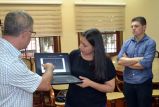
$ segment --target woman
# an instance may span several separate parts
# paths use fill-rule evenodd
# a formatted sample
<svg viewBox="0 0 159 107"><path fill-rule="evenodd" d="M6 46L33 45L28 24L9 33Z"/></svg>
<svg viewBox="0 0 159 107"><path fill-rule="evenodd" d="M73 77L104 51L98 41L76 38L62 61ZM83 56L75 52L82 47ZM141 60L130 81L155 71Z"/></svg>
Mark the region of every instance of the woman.
<svg viewBox="0 0 159 107"><path fill-rule="evenodd" d="M114 90L115 86L115 69L110 59L105 55L105 51L103 42L102 35L99 30L95 29L89 29L83 33L80 39L80 43L79 50L75 50L70 53L71 69L72 75L73 75L80 78L81 79L83 83L79 84L70 84L69 87L66 98L66 102L65 107L106 107L106 92L111 92Z"/></svg>

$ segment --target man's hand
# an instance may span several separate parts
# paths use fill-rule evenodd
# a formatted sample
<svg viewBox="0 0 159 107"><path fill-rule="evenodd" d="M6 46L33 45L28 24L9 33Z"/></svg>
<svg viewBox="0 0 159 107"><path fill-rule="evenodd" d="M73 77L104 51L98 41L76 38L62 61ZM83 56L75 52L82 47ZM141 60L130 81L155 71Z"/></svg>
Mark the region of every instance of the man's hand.
<svg viewBox="0 0 159 107"><path fill-rule="evenodd" d="M50 87L51 81L53 77L53 75L54 65L50 63L45 63L47 64L43 64L43 66L45 70L45 72L42 76L42 80L37 90L42 91L46 91L50 90Z"/></svg>
<svg viewBox="0 0 159 107"><path fill-rule="evenodd" d="M51 63L45 63L47 64L43 64L44 69L47 71L53 71L54 69L54 65Z"/></svg>

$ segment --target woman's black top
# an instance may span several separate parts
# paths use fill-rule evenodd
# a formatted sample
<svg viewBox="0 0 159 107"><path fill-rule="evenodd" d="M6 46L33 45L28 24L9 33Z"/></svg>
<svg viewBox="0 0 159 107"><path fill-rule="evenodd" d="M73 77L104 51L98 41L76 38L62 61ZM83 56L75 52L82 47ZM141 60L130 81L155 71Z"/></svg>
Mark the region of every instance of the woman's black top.
<svg viewBox="0 0 159 107"><path fill-rule="evenodd" d="M101 106L106 105L106 93L101 92L90 87L84 88L82 88L75 84L70 84L69 87L66 98L66 104L70 105L70 107L103 107ZM115 77L115 69L113 64L111 60L107 58L106 60L108 60L107 63L107 71L104 72L108 72L108 79L106 80L101 80L99 81L95 79L95 75L94 68L95 68L94 61L87 61L82 58L79 50L75 50L70 53L71 71L72 75L76 76L77 77L81 76L86 77L93 81L100 83L103 83L112 79Z"/></svg>

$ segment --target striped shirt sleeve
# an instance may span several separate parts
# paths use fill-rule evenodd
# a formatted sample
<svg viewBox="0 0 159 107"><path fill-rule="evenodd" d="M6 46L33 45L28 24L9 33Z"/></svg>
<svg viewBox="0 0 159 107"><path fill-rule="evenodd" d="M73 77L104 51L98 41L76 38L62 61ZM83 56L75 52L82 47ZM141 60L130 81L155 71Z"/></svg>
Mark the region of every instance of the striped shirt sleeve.
<svg viewBox="0 0 159 107"><path fill-rule="evenodd" d="M9 83L7 83L13 86L18 87L28 92L32 93L37 89L41 82L42 78L42 77L35 73L34 73L27 68L25 64L21 63L18 61L17 61L13 63L9 66L8 66L7 70L9 75L8 75L7 79L8 77Z"/></svg>

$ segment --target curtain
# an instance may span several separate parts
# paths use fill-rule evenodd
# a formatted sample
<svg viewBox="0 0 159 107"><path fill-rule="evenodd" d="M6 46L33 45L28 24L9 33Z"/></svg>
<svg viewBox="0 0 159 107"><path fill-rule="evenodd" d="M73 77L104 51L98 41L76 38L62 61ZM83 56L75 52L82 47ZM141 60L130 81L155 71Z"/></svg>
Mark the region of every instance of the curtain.
<svg viewBox="0 0 159 107"><path fill-rule="evenodd" d="M90 5L80 4L76 4L75 7L75 13L76 31L78 32L82 32L90 28L97 28L102 31L122 31L124 30L125 14L125 5L94 5L96 4Z"/></svg>
<svg viewBox="0 0 159 107"><path fill-rule="evenodd" d="M36 32L36 37L54 36L60 36L62 31L61 13L61 12L61 4L0 4L0 18L3 24L4 20L4 18L7 12L14 10L23 10L30 14L33 17L34 21L34 32Z"/></svg>

